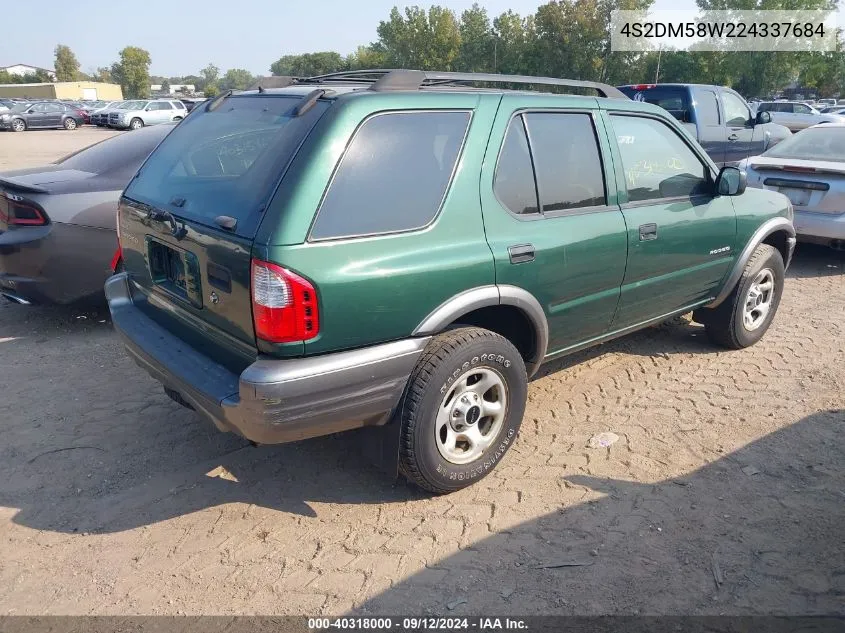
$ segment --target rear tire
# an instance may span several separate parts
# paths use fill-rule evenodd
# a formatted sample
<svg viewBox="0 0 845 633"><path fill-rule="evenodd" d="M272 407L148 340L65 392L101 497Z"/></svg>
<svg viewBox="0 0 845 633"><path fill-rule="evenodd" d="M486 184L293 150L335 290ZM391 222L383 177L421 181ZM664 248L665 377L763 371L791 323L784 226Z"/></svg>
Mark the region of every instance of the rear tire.
<svg viewBox="0 0 845 633"><path fill-rule="evenodd" d="M707 335L712 342L730 349L741 349L752 345L759 341L770 327L779 306L783 291L785 272L783 258L777 249L767 244L761 244L754 252L747 263L743 273L732 292L719 306L713 309L698 309L693 316L695 320L705 325Z"/></svg>
<svg viewBox="0 0 845 633"><path fill-rule="evenodd" d="M144 127L144 122L139 118L134 118L130 121L129 128L132 130L136 130L141 128Z"/></svg>
<svg viewBox="0 0 845 633"><path fill-rule="evenodd" d="M527 398L527 376L523 360L514 346L500 335L480 328L466 327L449 331L432 338L411 375L396 414L400 427L399 471L409 480L429 492L444 494L464 488L488 475L514 442L521 424Z"/></svg>

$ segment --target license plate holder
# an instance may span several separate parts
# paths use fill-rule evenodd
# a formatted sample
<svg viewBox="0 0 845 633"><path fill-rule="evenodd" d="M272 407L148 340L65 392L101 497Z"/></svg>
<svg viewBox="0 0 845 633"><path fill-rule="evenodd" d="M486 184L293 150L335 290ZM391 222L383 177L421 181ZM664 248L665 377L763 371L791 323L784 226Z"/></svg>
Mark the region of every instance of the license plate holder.
<svg viewBox="0 0 845 633"><path fill-rule="evenodd" d="M148 236L146 240L148 269L153 283L167 294L189 303L198 309L203 307L199 266L196 256L189 251L175 247Z"/></svg>

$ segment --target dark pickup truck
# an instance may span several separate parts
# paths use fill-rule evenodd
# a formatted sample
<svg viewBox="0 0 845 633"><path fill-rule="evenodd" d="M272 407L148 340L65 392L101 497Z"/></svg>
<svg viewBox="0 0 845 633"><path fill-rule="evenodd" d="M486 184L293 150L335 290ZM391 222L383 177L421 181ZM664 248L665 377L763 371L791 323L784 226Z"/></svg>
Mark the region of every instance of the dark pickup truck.
<svg viewBox="0 0 845 633"><path fill-rule="evenodd" d="M729 88L712 85L692 84L638 84L618 87L622 92L635 101L643 101L662 107L675 117L699 143L718 165L733 165L750 156L756 156L792 134L787 127L771 122L771 114L762 111L755 116L745 100L737 93Z"/></svg>

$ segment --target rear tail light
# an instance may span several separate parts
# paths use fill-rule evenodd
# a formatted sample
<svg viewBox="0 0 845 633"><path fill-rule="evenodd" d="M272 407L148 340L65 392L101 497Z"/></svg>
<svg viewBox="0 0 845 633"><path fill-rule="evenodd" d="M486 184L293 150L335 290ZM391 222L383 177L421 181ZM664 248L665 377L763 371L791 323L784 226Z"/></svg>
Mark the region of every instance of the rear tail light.
<svg viewBox="0 0 845 633"><path fill-rule="evenodd" d="M257 338L271 343L283 343L310 340L319 334L319 315L317 294L314 286L310 282L291 271L271 263L253 259L251 267L251 285L254 325Z"/></svg>
<svg viewBox="0 0 845 633"><path fill-rule="evenodd" d="M45 225L48 223L46 215L43 210L36 205L14 194L5 194L7 204L0 206L0 222L10 226L14 225L37 226Z"/></svg>

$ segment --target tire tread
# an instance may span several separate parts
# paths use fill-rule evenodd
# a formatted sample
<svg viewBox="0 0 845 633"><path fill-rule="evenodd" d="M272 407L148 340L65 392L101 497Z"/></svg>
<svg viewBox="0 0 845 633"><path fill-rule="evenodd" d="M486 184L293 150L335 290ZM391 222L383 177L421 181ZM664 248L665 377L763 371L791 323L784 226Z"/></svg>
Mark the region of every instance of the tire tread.
<svg viewBox="0 0 845 633"><path fill-rule="evenodd" d="M481 339L494 340L511 348L516 357L520 357L517 350L507 339L498 334L488 330L476 327L459 327L440 334L430 341L410 376L399 408L401 428L399 470L402 475L424 490L437 494L452 492L451 488L437 486L424 477L413 451L415 430L418 424L427 422L421 414L422 402L436 369L463 346Z"/></svg>

